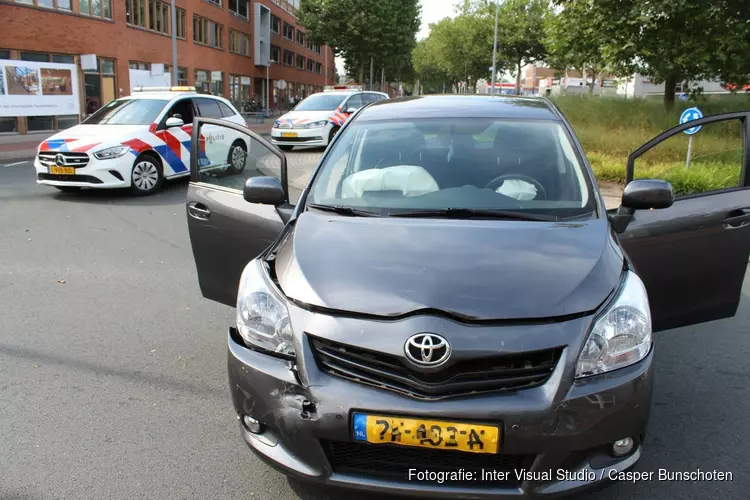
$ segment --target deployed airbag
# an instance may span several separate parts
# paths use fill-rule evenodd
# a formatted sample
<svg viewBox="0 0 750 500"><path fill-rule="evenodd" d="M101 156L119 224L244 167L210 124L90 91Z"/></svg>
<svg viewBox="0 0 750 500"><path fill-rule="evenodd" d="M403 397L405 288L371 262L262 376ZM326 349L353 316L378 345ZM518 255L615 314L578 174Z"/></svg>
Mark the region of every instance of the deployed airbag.
<svg viewBox="0 0 750 500"><path fill-rule="evenodd" d="M380 169L370 169L358 172L346 178L342 185L342 198L361 198L366 191L401 191L405 197L419 196L439 190L439 186L433 177L422 167L411 165L399 165Z"/></svg>

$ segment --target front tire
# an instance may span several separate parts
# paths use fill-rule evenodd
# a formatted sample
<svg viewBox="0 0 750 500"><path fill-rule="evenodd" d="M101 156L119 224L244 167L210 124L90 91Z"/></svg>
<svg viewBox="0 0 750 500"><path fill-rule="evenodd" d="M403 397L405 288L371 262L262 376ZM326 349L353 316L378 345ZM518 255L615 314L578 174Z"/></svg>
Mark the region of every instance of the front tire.
<svg viewBox="0 0 750 500"><path fill-rule="evenodd" d="M131 171L131 185L130 189L133 194L137 196L146 196L154 193L159 189L163 181L163 172L161 163L159 159L153 155L146 153L137 157Z"/></svg>
<svg viewBox="0 0 750 500"><path fill-rule="evenodd" d="M329 137L327 145L330 145L334 138L337 134L341 127L335 126L330 130Z"/></svg>
<svg viewBox="0 0 750 500"><path fill-rule="evenodd" d="M292 150L294 146L286 145L278 145L279 149L283 151L288 152Z"/></svg>

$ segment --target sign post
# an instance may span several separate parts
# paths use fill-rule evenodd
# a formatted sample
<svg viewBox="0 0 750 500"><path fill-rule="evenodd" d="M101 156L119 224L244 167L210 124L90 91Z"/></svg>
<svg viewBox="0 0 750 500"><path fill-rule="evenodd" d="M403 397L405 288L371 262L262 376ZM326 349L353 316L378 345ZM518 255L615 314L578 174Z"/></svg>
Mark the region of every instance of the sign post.
<svg viewBox="0 0 750 500"><path fill-rule="evenodd" d="M688 129L683 132L689 136L686 164L686 169L689 169L692 157L693 143L694 134L696 134L703 126L697 126ZM702 112L696 107L685 109L680 118L680 124L684 124L703 117Z"/></svg>

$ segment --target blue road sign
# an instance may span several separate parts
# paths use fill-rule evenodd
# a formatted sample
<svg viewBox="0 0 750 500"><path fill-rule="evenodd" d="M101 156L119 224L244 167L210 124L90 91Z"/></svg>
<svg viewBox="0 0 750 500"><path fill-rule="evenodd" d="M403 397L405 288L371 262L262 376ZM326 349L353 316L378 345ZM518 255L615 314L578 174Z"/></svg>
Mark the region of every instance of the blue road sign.
<svg viewBox="0 0 750 500"><path fill-rule="evenodd" d="M702 112L698 108L694 107L685 110L682 114L680 118L680 124L684 124L690 121L696 120L702 118L703 116ZM701 128L701 126L697 126L688 129L683 132L688 135L692 135L698 132Z"/></svg>
<svg viewBox="0 0 750 500"><path fill-rule="evenodd" d="M686 101L687 101L689 96L688 95L687 93L681 93L679 96L679 100Z"/></svg>

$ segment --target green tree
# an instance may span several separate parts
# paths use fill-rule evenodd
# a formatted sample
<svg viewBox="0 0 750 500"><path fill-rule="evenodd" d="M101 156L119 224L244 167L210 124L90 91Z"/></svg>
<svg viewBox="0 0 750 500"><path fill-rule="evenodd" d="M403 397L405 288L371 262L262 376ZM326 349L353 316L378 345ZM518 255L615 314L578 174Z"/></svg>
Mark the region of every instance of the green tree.
<svg viewBox="0 0 750 500"><path fill-rule="evenodd" d="M591 75L591 84L589 88L589 93L593 93L597 75L601 75L607 66L601 47L607 43L605 31L589 22L591 14L591 2L567 2L562 10L556 14L550 13L546 20L546 38L545 42L548 52L546 59L547 63L552 67L559 70L570 68L578 70L585 79L587 74Z"/></svg>
<svg viewBox="0 0 750 500"><path fill-rule="evenodd" d="M370 62L375 61L374 67L380 69L390 64L390 71L397 73L408 68L409 56L416 44L415 36L420 26L420 6L418 0L380 0L376 2L369 0L302 0L298 14L300 23L307 28L311 40L317 43L326 43L334 48L336 54L345 57L349 69L356 68L356 74L360 83L364 83L366 67L369 73Z"/></svg>
<svg viewBox="0 0 750 500"><path fill-rule="evenodd" d="M500 7L498 34L498 52L512 63L516 76L516 94L520 94L521 84L521 69L524 64L531 64L544 58L547 54L545 40L546 19L550 12L550 5L548 0L505 0Z"/></svg>
<svg viewBox="0 0 750 500"><path fill-rule="evenodd" d="M438 52L435 47L435 38L429 37L418 42L412 54L412 62L414 71L422 89L422 94L441 92L445 85L452 86L454 82L453 77L441 67L438 61Z"/></svg>

